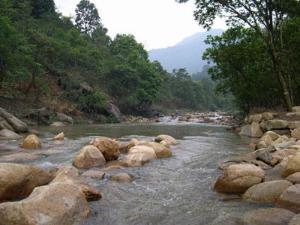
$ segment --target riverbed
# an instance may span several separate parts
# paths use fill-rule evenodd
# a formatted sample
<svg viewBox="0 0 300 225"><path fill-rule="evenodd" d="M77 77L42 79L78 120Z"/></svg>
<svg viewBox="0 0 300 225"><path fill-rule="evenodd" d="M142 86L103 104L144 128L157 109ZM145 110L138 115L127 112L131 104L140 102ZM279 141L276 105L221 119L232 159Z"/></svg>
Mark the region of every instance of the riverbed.
<svg viewBox="0 0 300 225"><path fill-rule="evenodd" d="M105 136L115 138L122 141L127 141L133 138L149 140L160 134L168 134L174 137L179 141L179 145L172 147L173 156L171 158L155 160L140 168L127 168L108 171L107 175L122 171L131 174L134 178L133 183L120 183L109 181L106 176L103 180L88 179L88 182L99 189L103 196L102 200L90 203L92 211L88 219L81 225L185 225L228 224L233 221L232 217L236 217L250 209L259 207L254 204L247 203L235 197L231 198L226 195L221 195L213 192L212 187L220 172L217 168L218 161L232 155L238 154L242 152L250 151L247 140L229 131L224 127L205 124L176 124L160 123L156 124L119 124L97 125L77 125L59 128L43 127L37 128L41 134L43 145L43 150L38 150L34 154L22 150L18 147L19 141L0 141L0 161L32 164L47 168L70 165L74 156L80 149L96 136ZM67 140L60 142L51 141L52 135L62 131L66 134ZM36 157L28 157L33 155Z"/></svg>

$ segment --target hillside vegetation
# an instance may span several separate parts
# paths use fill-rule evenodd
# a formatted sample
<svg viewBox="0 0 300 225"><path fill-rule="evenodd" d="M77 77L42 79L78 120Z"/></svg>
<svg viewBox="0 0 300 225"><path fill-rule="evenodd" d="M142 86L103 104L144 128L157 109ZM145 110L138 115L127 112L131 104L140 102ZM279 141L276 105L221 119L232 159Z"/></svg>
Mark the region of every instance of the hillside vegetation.
<svg viewBox="0 0 300 225"><path fill-rule="evenodd" d="M45 106L54 110L73 115L84 114L110 118L114 120L111 111L112 104L117 105L123 114L133 114L146 115L151 113L153 103L162 110L168 106L167 102L171 102L170 107L208 110L217 106L210 107L211 103L206 104L211 94L204 91L205 84L200 81L192 81L189 75L184 72L182 77L179 73L169 74L157 61L151 62L142 44L138 43L132 35L119 34L112 40L107 34L107 29L102 23L95 5L86 0L82 0L77 6L75 21L57 12L53 0L1 0L0 7L0 100L6 103L7 107L13 107L9 102L21 103L23 110L30 107L35 108Z"/></svg>

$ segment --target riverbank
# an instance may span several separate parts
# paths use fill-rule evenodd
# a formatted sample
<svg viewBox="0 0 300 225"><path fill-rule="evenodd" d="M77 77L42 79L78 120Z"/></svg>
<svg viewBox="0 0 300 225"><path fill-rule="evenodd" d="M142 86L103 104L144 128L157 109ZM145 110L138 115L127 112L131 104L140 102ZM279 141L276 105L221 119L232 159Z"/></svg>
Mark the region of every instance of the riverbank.
<svg viewBox="0 0 300 225"><path fill-rule="evenodd" d="M214 190L220 193L235 194L239 195L244 201L260 204L261 208L247 213L239 219L242 223L251 225L262 224L270 225L287 224L291 225L300 224L300 203L299 205L300 194L300 107L294 107L292 113L275 113L267 112L259 114L251 115L245 119L245 125L239 129L239 134L247 137L252 138L249 144L254 151L237 155L221 161L218 166L223 172L214 185Z"/></svg>

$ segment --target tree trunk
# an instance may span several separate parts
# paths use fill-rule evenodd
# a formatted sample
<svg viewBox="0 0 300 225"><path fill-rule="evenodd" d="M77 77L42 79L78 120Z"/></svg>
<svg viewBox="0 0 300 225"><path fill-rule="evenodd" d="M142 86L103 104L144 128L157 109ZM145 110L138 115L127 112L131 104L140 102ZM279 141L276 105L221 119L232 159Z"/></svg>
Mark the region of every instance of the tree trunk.
<svg viewBox="0 0 300 225"><path fill-rule="evenodd" d="M288 111L292 111L292 107L293 107L292 103L291 96L288 85L285 79L283 72L284 71L283 69L282 62L279 55L278 54L272 41L270 41L269 44L270 46L271 56L275 72L280 84L283 94L284 101L287 109Z"/></svg>

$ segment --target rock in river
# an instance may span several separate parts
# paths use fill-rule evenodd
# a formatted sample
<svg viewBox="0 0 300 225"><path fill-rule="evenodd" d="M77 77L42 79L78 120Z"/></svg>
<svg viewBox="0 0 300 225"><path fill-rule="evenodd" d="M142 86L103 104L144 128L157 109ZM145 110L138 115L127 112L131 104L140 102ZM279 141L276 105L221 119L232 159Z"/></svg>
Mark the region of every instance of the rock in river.
<svg viewBox="0 0 300 225"><path fill-rule="evenodd" d="M18 202L9 202L0 204L0 225L68 225L77 224L85 218L86 218L90 211L84 195L80 188L73 184L67 183L59 183L55 182L48 185L35 188L31 195L27 198Z"/></svg>
<svg viewBox="0 0 300 225"><path fill-rule="evenodd" d="M169 145L174 145L178 144L178 143L175 138L172 137L168 135L160 135L155 138L155 142L158 142L159 143L163 141Z"/></svg>
<svg viewBox="0 0 300 225"><path fill-rule="evenodd" d="M218 178L216 183L215 184L214 188L217 192L226 193L243 193L249 188L254 185L262 182L264 178L265 174L263 170L261 168L251 164L234 164L225 168L224 173L223 175Z"/></svg>
<svg viewBox="0 0 300 225"><path fill-rule="evenodd" d="M134 147L130 149L128 155L127 154L123 162L127 163L128 166L137 167L141 166L147 162L153 159L156 159L157 157L155 152L153 148L147 146L139 145L138 146L134 146Z"/></svg>
<svg viewBox="0 0 300 225"><path fill-rule="evenodd" d="M117 160L120 154L119 147L119 143L116 141L112 139L104 137L99 137L90 142L91 145L93 145L99 149L105 157L106 161L110 161Z"/></svg>
<svg viewBox="0 0 300 225"><path fill-rule="evenodd" d="M21 145L22 148L27 149L38 149L42 147L41 143L39 139L36 135L32 134L26 137Z"/></svg>
<svg viewBox="0 0 300 225"><path fill-rule="evenodd" d="M172 156L172 152L171 152L170 148L162 144L155 142L140 142L137 144L143 146L148 146L154 149L154 150L156 154L157 158L165 158L170 157Z"/></svg>
<svg viewBox="0 0 300 225"><path fill-rule="evenodd" d="M36 167L26 165L7 163L0 163L0 201L8 200L12 200L26 197L30 194L35 187L47 184L53 179L53 176L49 173L43 170Z"/></svg>
<svg viewBox="0 0 300 225"><path fill-rule="evenodd" d="M88 145L88 146L83 147L80 151L75 157L73 163L75 167L83 169L88 169L94 167L101 167L105 165L106 161L102 153L96 147L92 145Z"/></svg>
<svg viewBox="0 0 300 225"><path fill-rule="evenodd" d="M284 180L273 180L275 181L271 181L258 184L251 187L247 190L243 196L244 199L256 202L265 203L275 203L276 201L279 197L286 189L292 185L292 183L288 181Z"/></svg>
<svg viewBox="0 0 300 225"><path fill-rule="evenodd" d="M287 163L285 167L282 175L285 177L286 177L294 173L299 172L300 172L300 154L297 154L293 156L289 158L288 157Z"/></svg>
<svg viewBox="0 0 300 225"><path fill-rule="evenodd" d="M276 203L278 207L285 208L297 213L300 213L300 184L296 184L296 185L291 186L284 191L280 196Z"/></svg>
<svg viewBox="0 0 300 225"><path fill-rule="evenodd" d="M259 209L248 212L243 216L242 220L242 224L245 225L287 225L292 218L296 215L292 212L284 209L278 208L261 208L263 209Z"/></svg>
<svg viewBox="0 0 300 225"><path fill-rule="evenodd" d="M3 139L11 139L16 140L22 138L22 137L13 131L7 129L4 129L0 130L0 140Z"/></svg>
<svg viewBox="0 0 300 225"><path fill-rule="evenodd" d="M256 138L259 138L263 136L263 133L261 129L259 124L255 122L251 123L253 124L243 126L241 129L240 135L245 136Z"/></svg>

